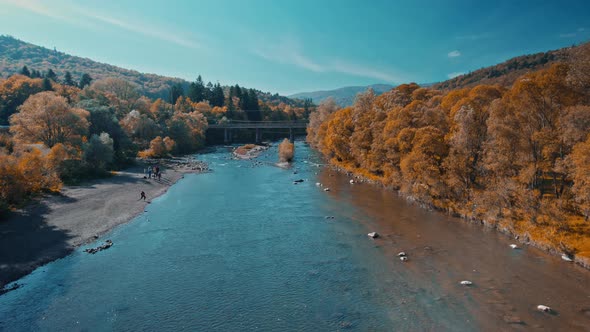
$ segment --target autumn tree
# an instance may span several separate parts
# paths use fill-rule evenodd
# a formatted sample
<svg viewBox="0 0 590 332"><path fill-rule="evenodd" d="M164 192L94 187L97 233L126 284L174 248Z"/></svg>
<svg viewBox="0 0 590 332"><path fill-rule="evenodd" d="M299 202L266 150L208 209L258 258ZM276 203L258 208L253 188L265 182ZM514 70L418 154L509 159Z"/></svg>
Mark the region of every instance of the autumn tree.
<svg viewBox="0 0 590 332"><path fill-rule="evenodd" d="M321 141L321 139L324 135L318 132L322 123L325 122L329 115L337 111L339 108L334 99L330 97L321 102L316 110L310 114L309 119L309 123L307 127L307 141L313 146L317 148L322 149L318 146Z"/></svg>
<svg viewBox="0 0 590 332"><path fill-rule="evenodd" d="M175 142L169 136L162 139L161 135L156 137L150 143L149 149L140 152L139 156L143 158L163 158L169 156L173 150L175 146Z"/></svg>
<svg viewBox="0 0 590 332"><path fill-rule="evenodd" d="M110 104L113 105L116 111L118 118L122 118L136 107L140 99L140 94L136 85L124 80L116 78L107 78L98 80L91 84L90 89L91 97L96 97L92 93L102 95L109 100Z"/></svg>
<svg viewBox="0 0 590 332"><path fill-rule="evenodd" d="M184 153L193 152L204 145L205 133L207 126L207 122L203 114L196 111L185 113L178 111L176 111L171 119L167 123L167 130L168 134L175 142L176 148L179 153Z"/></svg>
<svg viewBox="0 0 590 332"><path fill-rule="evenodd" d="M10 121L11 126L10 131L14 134L15 140L25 143L34 143L41 142L45 145L50 148L59 143L73 145L80 145L83 138L87 133L89 125L88 120L89 115L88 111L77 108L72 108L63 97L57 96L52 92L41 92L28 98L26 102L19 108L20 112L11 116Z"/></svg>
<svg viewBox="0 0 590 332"><path fill-rule="evenodd" d="M465 201L470 200L471 189L478 184L478 180L484 177L483 146L487 140L488 130L487 121L489 117L489 108L491 103L502 96L502 92L500 88L492 86L476 86L450 108L450 116L452 120L452 124L448 141L450 148L449 155L445 162L445 167L447 171L447 182L454 192L457 199Z"/></svg>
<svg viewBox="0 0 590 332"><path fill-rule="evenodd" d="M5 80L0 81L0 125L8 124L8 119L12 114L16 112L18 107L24 103L27 98L32 95L45 90L43 86L43 81L40 79L32 79L22 75L13 75Z"/></svg>
<svg viewBox="0 0 590 332"><path fill-rule="evenodd" d="M575 145L571 156L573 167L572 178L574 183L572 190L575 196L575 200L578 205L579 209L587 221L590 217L590 135L588 135L588 139Z"/></svg>

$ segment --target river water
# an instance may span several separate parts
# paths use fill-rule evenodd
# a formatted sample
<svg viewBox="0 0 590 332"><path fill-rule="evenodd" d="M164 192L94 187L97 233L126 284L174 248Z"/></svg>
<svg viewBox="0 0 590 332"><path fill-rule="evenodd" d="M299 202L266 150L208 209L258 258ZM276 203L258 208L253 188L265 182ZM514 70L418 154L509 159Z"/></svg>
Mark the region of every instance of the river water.
<svg viewBox="0 0 590 332"><path fill-rule="evenodd" d="M590 272L528 247L512 251L509 239L481 227L409 204L390 191L368 184L350 184L348 177L317 165L322 161L304 143L296 143L296 160L291 169L282 169L273 165L277 158L276 146L263 153L256 161L231 160L229 149L221 148L198 157L211 165L212 173L186 176L161 197L153 200L143 215L67 257L44 266L18 281L24 286L0 297L0 331L98 331L178 330L201 331L377 331L568 330L590 330ZM96 246L108 238L114 242L114 247L94 255L84 254L83 249ZM537 312L537 304L552 306L553 314ZM396 254L403 249L410 259L401 263ZM383 236L374 240L366 236L375 230ZM463 279L474 283L470 288L458 284ZM328 193L316 186L316 181L331 189ZM297 178L306 180L295 185Z"/></svg>

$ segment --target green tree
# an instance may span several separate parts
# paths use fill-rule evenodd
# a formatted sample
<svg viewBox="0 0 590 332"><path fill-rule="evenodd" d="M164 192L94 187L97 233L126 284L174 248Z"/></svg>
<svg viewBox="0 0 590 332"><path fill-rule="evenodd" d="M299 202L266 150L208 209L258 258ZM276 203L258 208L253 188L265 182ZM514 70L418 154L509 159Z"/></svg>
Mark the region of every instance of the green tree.
<svg viewBox="0 0 590 332"><path fill-rule="evenodd" d="M87 85L88 87L92 81L92 79L90 75L86 73L84 73L81 78L78 86L79 86L80 89L84 89Z"/></svg>
<svg viewBox="0 0 590 332"><path fill-rule="evenodd" d="M72 77L71 73L68 71L66 71L64 78L64 84L70 86L74 86L76 85L73 80Z"/></svg>
<svg viewBox="0 0 590 332"><path fill-rule="evenodd" d="M175 83L171 88L169 95L169 101L171 104L175 104L178 98L182 96L184 96L184 89L183 89L181 84L179 83Z"/></svg>
<svg viewBox="0 0 590 332"><path fill-rule="evenodd" d="M201 75L199 75L196 80L196 81L191 83L188 90L187 97L189 97L192 101L197 102L204 100L205 96L205 88Z"/></svg>
<svg viewBox="0 0 590 332"><path fill-rule="evenodd" d="M108 133L103 132L99 135L93 134L88 141L84 144L83 148L84 154L84 160L90 165L91 165L99 170L103 170L107 169L108 165L112 163L114 154L113 140Z"/></svg>
<svg viewBox="0 0 590 332"><path fill-rule="evenodd" d="M32 76L31 75L31 74L29 70L26 65L21 69L20 74L28 77Z"/></svg>
<svg viewBox="0 0 590 332"><path fill-rule="evenodd" d="M55 82L57 82L57 76L53 70L52 69L48 69L47 73L45 74L45 78L47 78Z"/></svg>
<svg viewBox="0 0 590 332"><path fill-rule="evenodd" d="M225 98L223 90L220 84L218 83L214 85L212 96L210 103L214 108L215 106L222 107L224 104L224 100Z"/></svg>
<svg viewBox="0 0 590 332"><path fill-rule="evenodd" d="M52 85L51 80L46 77L43 80L43 91L53 91L53 89Z"/></svg>

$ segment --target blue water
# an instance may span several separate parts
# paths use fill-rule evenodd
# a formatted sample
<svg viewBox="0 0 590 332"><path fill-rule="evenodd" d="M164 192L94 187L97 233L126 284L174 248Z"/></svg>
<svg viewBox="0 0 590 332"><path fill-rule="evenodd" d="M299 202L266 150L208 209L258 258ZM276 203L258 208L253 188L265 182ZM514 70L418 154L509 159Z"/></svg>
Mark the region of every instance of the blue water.
<svg viewBox="0 0 590 332"><path fill-rule="evenodd" d="M329 194L314 185L324 170L314 165L320 161L312 150L297 142L294 169L287 170L271 165L278 159L275 146L258 158L265 164L255 167L252 161L231 160L229 150L221 148L197 158L210 163L213 173L188 175L149 205L146 212L97 241L75 251L72 255L44 266L19 281L24 286L0 297L0 331L127 331L150 330L230 331L333 331L338 330L381 331L404 330L474 330L468 312L451 300L441 299L437 286L421 287L411 281L412 277L403 265L384 254L379 244L365 236L370 229L362 221L370 217L347 200L344 188L341 195ZM84 254L83 249L103 243L107 239L112 239L114 246L95 255ZM295 186L291 181L302 178L307 180Z"/></svg>

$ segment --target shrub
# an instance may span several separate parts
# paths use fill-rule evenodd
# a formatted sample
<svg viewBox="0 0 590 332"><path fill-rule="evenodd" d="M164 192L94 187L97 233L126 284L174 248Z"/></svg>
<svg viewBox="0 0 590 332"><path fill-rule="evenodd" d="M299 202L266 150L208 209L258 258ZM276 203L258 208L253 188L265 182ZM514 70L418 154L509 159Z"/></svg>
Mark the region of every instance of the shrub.
<svg viewBox="0 0 590 332"><path fill-rule="evenodd" d="M293 160L294 156L294 148L295 150L294 144L289 141L289 140L285 138L279 145L279 161L282 162L289 162Z"/></svg>

